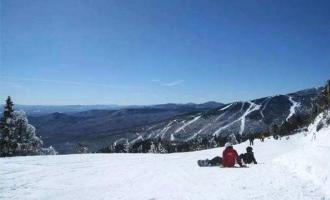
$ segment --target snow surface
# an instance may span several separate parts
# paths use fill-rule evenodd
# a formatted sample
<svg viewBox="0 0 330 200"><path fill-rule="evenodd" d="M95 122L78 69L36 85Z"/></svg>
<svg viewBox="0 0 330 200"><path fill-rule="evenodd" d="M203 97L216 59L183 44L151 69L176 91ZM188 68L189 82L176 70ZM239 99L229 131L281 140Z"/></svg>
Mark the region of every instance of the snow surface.
<svg viewBox="0 0 330 200"><path fill-rule="evenodd" d="M200 159L211 158L221 154L224 148L220 148L186 153L162 154L84 154L53 156L40 156L5 158L0 158L0 199L45 199L49 200L58 199L118 199L127 200L134 199L143 200L176 199L181 200L190 199L257 200L261 199L268 200L298 199L307 200L330 200L330 162L329 158L330 142L330 127L319 130L315 140L311 132L301 133L279 140L265 139L265 142L255 141L254 150L258 164L243 168L198 167L196 161ZM239 153L243 153L248 143L243 143L235 146ZM315 130L316 123L308 129Z"/></svg>

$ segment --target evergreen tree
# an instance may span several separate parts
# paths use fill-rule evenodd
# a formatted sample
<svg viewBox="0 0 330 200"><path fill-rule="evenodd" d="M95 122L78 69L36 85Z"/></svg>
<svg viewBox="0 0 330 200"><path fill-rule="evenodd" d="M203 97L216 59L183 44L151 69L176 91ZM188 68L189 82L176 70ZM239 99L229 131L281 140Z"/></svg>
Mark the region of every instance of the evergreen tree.
<svg viewBox="0 0 330 200"><path fill-rule="evenodd" d="M12 118L13 112L13 105L14 105L10 97L11 96L8 96L4 109L3 115L0 120L0 147L0 156L4 157L7 156L13 156L15 148L16 148L16 140L14 136L14 126Z"/></svg>
<svg viewBox="0 0 330 200"><path fill-rule="evenodd" d="M23 111L14 111L12 117L15 129L14 134L15 139L16 143L15 155L38 155L42 154L42 150L43 142L36 134L36 130L35 127L28 123L28 120L25 112Z"/></svg>
<svg viewBox="0 0 330 200"><path fill-rule="evenodd" d="M151 140L150 150L147 152L152 153L156 153L156 147L152 141Z"/></svg>
<svg viewBox="0 0 330 200"><path fill-rule="evenodd" d="M83 154L84 153L88 153L88 145L82 142L79 142L76 148L76 152L79 153Z"/></svg>
<svg viewBox="0 0 330 200"><path fill-rule="evenodd" d="M42 154L42 148L43 142L36 134L34 126L28 123L27 117L24 111L13 111L13 103L10 97L7 97L6 104L4 110L3 116L0 121L0 155L4 157L6 156L29 155L38 155Z"/></svg>
<svg viewBox="0 0 330 200"><path fill-rule="evenodd" d="M55 149L55 148L51 146L48 148L43 148L42 153L44 155L57 155L58 153Z"/></svg>
<svg viewBox="0 0 330 200"><path fill-rule="evenodd" d="M161 153L167 153L167 151L163 146L160 141L158 144L158 152Z"/></svg>
<svg viewBox="0 0 330 200"><path fill-rule="evenodd" d="M210 147L213 148L217 147L217 142L216 144L215 136L213 136L210 140Z"/></svg>
<svg viewBox="0 0 330 200"><path fill-rule="evenodd" d="M128 141L128 139L126 139L126 142L124 144L124 151L125 153L129 153L130 151L130 145Z"/></svg>
<svg viewBox="0 0 330 200"><path fill-rule="evenodd" d="M233 145L238 144L238 142L236 138L235 134L230 134L227 139L227 141L232 143Z"/></svg>

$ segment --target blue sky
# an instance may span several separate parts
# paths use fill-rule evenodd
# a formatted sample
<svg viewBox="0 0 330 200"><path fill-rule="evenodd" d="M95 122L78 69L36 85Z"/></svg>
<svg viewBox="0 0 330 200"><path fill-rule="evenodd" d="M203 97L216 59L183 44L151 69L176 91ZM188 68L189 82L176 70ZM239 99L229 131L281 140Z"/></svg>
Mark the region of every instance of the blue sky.
<svg viewBox="0 0 330 200"><path fill-rule="evenodd" d="M170 102L182 103L211 101L228 102L249 99L294 91L321 85L330 77L330 1L281 1L250 1L192 0L188 1L134 0L121 1L101 0L0 0L1 28L0 99L3 103L6 96L11 95L16 103L23 104L154 104Z"/></svg>

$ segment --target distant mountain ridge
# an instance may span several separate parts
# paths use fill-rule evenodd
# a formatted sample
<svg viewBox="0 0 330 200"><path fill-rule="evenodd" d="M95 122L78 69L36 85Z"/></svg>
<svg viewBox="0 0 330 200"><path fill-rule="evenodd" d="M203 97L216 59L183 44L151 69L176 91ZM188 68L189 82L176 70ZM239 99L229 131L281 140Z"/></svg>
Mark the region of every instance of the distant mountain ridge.
<svg viewBox="0 0 330 200"><path fill-rule="evenodd" d="M202 112L214 108L223 106L223 104L215 102L209 102L202 104L167 104L125 108L113 110L100 110L96 109L79 112L69 112L63 113L57 112L49 114L39 115L29 115L29 121L37 128L37 133L41 135L46 145L54 145L60 153L65 153L72 152L73 148L79 141L83 141L94 144L96 149L112 142L116 135L127 134L125 131L133 130L136 128L163 121L179 115L195 112Z"/></svg>
<svg viewBox="0 0 330 200"><path fill-rule="evenodd" d="M181 144L193 142L203 138L209 140L216 138L226 138L233 133L239 140L250 137L248 135L268 134L273 131L274 125L281 127L290 126L291 123L297 124L302 123L309 116L313 109L313 102L319 95L323 88L319 87L300 91L284 95L279 95L266 97L244 102L235 102L227 104L223 104L215 102L209 102L202 104L167 104L144 106L110 109L96 109L84 110L80 112L58 112L41 115L29 115L30 123L35 126L39 135L41 135L46 145L54 145L57 150L61 153L72 153L79 142L83 142L89 146L90 151L95 151L113 144L128 143L132 146L137 145L143 141L161 141L168 144ZM72 108L65 111L72 111Z"/></svg>
<svg viewBox="0 0 330 200"><path fill-rule="evenodd" d="M276 135L275 131L279 131L283 134L287 134L295 129L304 127L308 123L314 108L314 101L320 94L323 88L320 87L296 92L285 95L279 95L261 98L245 102L236 102L224 105L221 107L201 112L197 112L173 117L171 119L149 125L126 131L116 136L117 138L110 147L99 150L102 152L123 152L123 145L132 147L131 152L141 152L140 147L142 148L142 152L146 152L152 143L164 145L172 152L179 151L183 151L196 150L198 143L210 147L213 143L222 144L227 140L230 135L235 135L238 141L243 141L251 136L256 137L271 135Z"/></svg>
<svg viewBox="0 0 330 200"><path fill-rule="evenodd" d="M185 106L188 107L194 107L207 108L218 107L224 104L216 102L205 102L207 103L198 104L192 103L180 104L170 103L166 104L144 105L118 105L114 104L104 105L52 105L24 105L16 104L15 107L16 110L24 110L28 115L33 116L37 116L54 113L58 112L59 113L73 113L86 111L91 110L115 110L135 108L168 108L172 107L172 108ZM0 108L0 112L3 112L3 107L1 104Z"/></svg>

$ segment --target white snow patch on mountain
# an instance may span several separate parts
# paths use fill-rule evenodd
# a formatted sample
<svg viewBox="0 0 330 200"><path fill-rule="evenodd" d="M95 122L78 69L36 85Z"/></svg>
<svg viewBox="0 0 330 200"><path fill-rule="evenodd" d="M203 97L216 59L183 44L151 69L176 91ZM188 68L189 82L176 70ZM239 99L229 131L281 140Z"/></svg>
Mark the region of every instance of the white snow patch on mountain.
<svg viewBox="0 0 330 200"><path fill-rule="evenodd" d="M174 141L175 139L174 134L171 134L170 139L170 141Z"/></svg>
<svg viewBox="0 0 330 200"><path fill-rule="evenodd" d="M286 119L287 122L295 113L296 108L300 106L300 103L297 102L293 100L294 99L290 96L288 96L290 103L291 101L292 106L290 108L290 112Z"/></svg>

